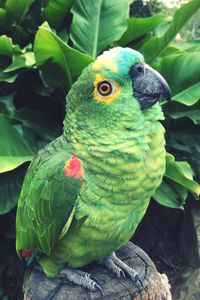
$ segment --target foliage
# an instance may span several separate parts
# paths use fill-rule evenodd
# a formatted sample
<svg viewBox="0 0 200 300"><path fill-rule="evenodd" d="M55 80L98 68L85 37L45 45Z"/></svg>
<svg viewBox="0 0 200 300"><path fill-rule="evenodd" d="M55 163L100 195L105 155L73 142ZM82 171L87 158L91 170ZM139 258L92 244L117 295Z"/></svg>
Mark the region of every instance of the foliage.
<svg viewBox="0 0 200 300"><path fill-rule="evenodd" d="M36 152L45 144L57 137L62 131L62 123L65 113L65 95L84 67L94 60L98 54L114 45L128 46L140 51L144 54L145 59L165 77L172 90L172 104L162 103L166 118L165 125L168 151L165 177L160 187L156 192L154 197L160 204L177 208L183 208L188 192L192 193L196 199L200 191L200 187L193 179L200 180L200 140L198 133L200 126L199 112L200 108L200 61L199 57L200 41L175 42L174 38L186 23L197 11L200 7L200 0L193 0L176 11L173 18L160 14L145 18L128 17L128 11L131 0L117 1L106 0L96 1L94 6L85 0L15 0L3 0L0 5L0 154L0 206L1 222L12 220L11 228L5 223L2 234L5 246L3 251L9 251L6 247L8 239L14 245L14 211L22 182L28 163ZM12 265L0 255L0 282L3 282L6 268L16 274L19 267L15 257L12 261ZM12 298L17 299L18 290L14 288L17 282L9 282L9 288L13 290ZM0 285L0 298L9 294ZM12 228L12 235L8 234ZM13 247L10 253L14 252Z"/></svg>
<svg viewBox="0 0 200 300"><path fill-rule="evenodd" d="M130 15L133 17L143 17L143 18L152 16L153 15L161 12L165 13L163 12L167 9L166 8L162 2L161 0L134 0L130 8Z"/></svg>

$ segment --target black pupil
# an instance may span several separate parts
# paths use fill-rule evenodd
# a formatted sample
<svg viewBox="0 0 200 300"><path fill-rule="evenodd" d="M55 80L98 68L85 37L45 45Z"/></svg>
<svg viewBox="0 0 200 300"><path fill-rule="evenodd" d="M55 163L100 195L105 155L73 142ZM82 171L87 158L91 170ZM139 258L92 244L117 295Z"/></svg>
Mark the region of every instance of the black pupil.
<svg viewBox="0 0 200 300"><path fill-rule="evenodd" d="M107 92L109 88L108 84L105 83L101 85L101 89L103 92Z"/></svg>

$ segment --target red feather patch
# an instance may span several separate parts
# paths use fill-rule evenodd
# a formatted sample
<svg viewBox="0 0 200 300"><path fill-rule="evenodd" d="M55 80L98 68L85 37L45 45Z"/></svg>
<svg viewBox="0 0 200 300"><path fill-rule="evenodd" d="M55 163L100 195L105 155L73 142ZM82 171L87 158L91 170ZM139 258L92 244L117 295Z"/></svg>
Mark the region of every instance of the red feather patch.
<svg viewBox="0 0 200 300"><path fill-rule="evenodd" d="M80 160L79 160L77 156L73 155L72 155L70 159L66 161L66 163L64 168L64 172L67 177L73 177L77 179L83 179L84 171L83 167Z"/></svg>
<svg viewBox="0 0 200 300"><path fill-rule="evenodd" d="M26 249L24 250L20 250L20 255L24 258L30 257L32 254L32 250L30 249Z"/></svg>

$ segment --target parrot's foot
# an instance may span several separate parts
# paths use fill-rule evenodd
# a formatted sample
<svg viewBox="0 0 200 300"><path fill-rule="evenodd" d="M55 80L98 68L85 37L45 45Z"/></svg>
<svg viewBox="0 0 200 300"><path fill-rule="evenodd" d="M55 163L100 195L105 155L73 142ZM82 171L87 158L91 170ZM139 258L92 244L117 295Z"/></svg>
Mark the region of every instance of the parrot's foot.
<svg viewBox="0 0 200 300"><path fill-rule="evenodd" d="M104 258L100 260L100 264L104 265L105 266L114 273L117 277L118 278L124 278L126 277L125 273L129 275L131 279L135 282L138 287L138 291L139 289L140 293L143 289L143 284L141 279L137 272L132 268L127 265L121 260L116 256L115 252L114 251L111 255Z"/></svg>
<svg viewBox="0 0 200 300"><path fill-rule="evenodd" d="M90 290L94 292L96 291L100 291L103 295L103 292L99 284L92 278L90 273L87 273L80 270L68 268L64 268L58 273L57 278L62 279L66 279L76 284L85 287L83 288L87 288Z"/></svg>

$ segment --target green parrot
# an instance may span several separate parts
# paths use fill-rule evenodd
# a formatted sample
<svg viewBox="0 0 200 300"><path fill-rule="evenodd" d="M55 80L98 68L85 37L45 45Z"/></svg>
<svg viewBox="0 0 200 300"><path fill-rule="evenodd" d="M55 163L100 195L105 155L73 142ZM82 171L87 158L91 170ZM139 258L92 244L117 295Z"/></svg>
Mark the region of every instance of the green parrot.
<svg viewBox="0 0 200 300"><path fill-rule="evenodd" d="M114 251L125 245L132 236L145 213L151 197L161 182L165 169L165 158L166 154L164 134L165 130L159 121L164 119L158 100L162 97L170 101L170 90L165 80L160 74L145 63L142 55L138 52L128 48L117 47L106 51L84 70L67 95L67 113L64 122L63 134L38 152L29 167L22 188L18 204L16 223L16 247L18 255L29 263L36 261L47 277L63 277L92 291L101 290L100 286L89 274L78 269L94 261L98 261L112 271L119 278L128 275L135 281L140 280L136 271L128 266L117 257Z"/></svg>

